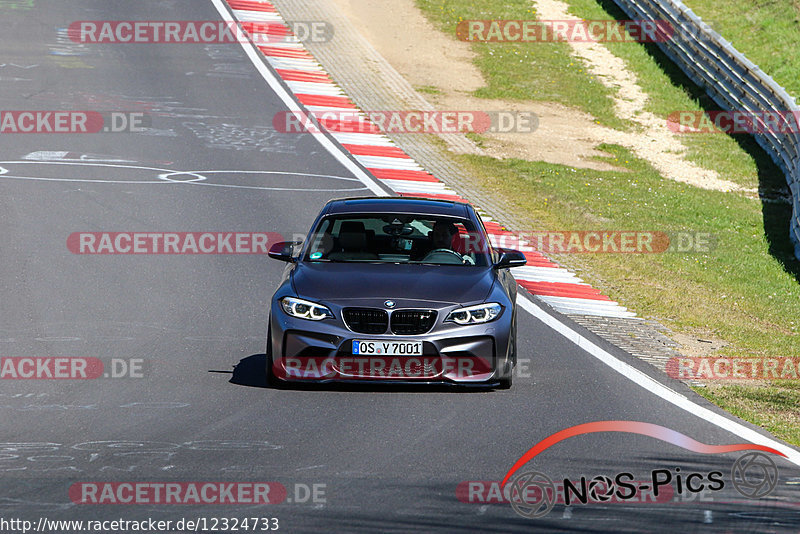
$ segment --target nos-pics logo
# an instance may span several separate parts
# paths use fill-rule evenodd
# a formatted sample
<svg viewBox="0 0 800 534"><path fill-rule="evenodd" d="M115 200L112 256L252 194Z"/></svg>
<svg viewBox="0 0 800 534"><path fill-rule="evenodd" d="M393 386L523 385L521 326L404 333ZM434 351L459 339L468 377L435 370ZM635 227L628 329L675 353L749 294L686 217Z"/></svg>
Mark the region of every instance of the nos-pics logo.
<svg viewBox="0 0 800 534"><path fill-rule="evenodd" d="M785 457L784 453L772 448L756 444L712 445L704 444L676 431L654 424L631 421L599 421L567 428L541 441L523 455L508 472L502 482L511 505L518 514L527 518L538 518L547 515L558 502L566 505L608 502L612 500L623 502L640 498L642 492L648 492L655 498L666 492L672 495L696 494L705 491L721 491L726 485L722 471L697 472L681 471L680 467L652 470L648 480L636 481L632 473L622 472L611 475L600 474L592 478L582 477L578 480L564 479L557 483L544 473L535 470L519 471L523 466L538 454L555 444L570 437L595 432L624 432L645 435L671 443L693 452L705 454L720 454L741 451L749 451L738 458L731 468L729 480L738 493L751 500L768 496L777 486L779 469L767 453Z"/></svg>

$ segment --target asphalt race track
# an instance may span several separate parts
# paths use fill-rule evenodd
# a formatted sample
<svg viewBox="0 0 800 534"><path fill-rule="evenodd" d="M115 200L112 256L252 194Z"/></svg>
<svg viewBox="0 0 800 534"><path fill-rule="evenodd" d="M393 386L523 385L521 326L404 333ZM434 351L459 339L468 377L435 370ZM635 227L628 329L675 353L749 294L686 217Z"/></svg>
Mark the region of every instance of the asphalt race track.
<svg viewBox="0 0 800 534"><path fill-rule="evenodd" d="M278 133L272 128L272 116L287 109L237 44L85 44L73 42L65 31L74 20L220 20L220 15L210 0L37 0L30 9L0 7L5 29L0 35L0 110L146 112L152 122L144 132L0 134L0 358L84 357L101 359L109 376L91 380L1 380L0 391L0 520L161 520L239 518L278 518L281 532L532 531L797 532L800 528L800 468L796 451L792 461L772 455L780 478L770 496L748 500L733 488L730 469L743 453L701 454L662 439L632 433L604 432L573 436L544 451L521 470L541 472L556 481L630 472L635 480L651 482L652 471L670 472L674 497L665 502L635 500L558 504L546 516L529 520L506 503L471 502L456 490L471 481L500 481L526 451L551 434L582 423L611 420L651 422L711 445L750 443L748 439L655 394L522 309L519 314L519 358L524 364L509 391L374 387L269 389L263 376L268 303L284 265L261 254L75 254L66 244L75 232L273 232L289 238L306 233L319 208L330 198L375 194L313 136ZM213 483L270 483L272 497L286 495L269 504L144 502L129 504L77 504L72 497L89 483ZM735 420L675 381L531 300L526 306L581 335L625 365L627 375L651 376L721 420ZM701 481L720 471L725 488L700 494L676 488L678 474L699 473ZM763 436L761 444L774 444L773 437L740 421Z"/></svg>

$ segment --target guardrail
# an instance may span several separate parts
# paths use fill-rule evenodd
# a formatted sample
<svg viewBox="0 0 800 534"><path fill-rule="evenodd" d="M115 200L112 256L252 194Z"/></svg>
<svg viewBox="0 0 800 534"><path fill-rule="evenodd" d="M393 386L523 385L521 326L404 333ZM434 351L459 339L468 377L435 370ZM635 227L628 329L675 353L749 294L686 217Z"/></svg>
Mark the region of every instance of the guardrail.
<svg viewBox="0 0 800 534"><path fill-rule="evenodd" d="M613 0L631 19L666 20L673 28L672 38L656 44L687 76L704 89L711 98L723 109L730 111L734 110L795 113L795 117L800 117L800 111L795 100L769 76L736 49L681 2L676 0ZM791 133L766 132L753 134L755 139L785 174L791 192L793 209L789 233L794 246L795 257L800 258L800 135L794 127Z"/></svg>

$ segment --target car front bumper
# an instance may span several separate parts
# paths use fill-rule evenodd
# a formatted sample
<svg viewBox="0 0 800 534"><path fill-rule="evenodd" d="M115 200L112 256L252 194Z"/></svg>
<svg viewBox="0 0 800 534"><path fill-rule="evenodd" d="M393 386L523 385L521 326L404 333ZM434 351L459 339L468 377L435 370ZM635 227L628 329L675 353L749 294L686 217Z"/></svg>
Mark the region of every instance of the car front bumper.
<svg viewBox="0 0 800 534"><path fill-rule="evenodd" d="M340 320L310 321L292 317L275 308L273 303L273 314L270 321L271 376L283 381L301 382L382 381L396 383L425 383L430 382L472 385L496 383L509 368L508 355L509 338L511 327L511 310L507 309L501 317L490 323L462 326L441 323L441 318L429 333L421 335L365 334L353 332ZM383 342L422 341L422 354L415 356L369 356L353 355L352 340L366 340Z"/></svg>

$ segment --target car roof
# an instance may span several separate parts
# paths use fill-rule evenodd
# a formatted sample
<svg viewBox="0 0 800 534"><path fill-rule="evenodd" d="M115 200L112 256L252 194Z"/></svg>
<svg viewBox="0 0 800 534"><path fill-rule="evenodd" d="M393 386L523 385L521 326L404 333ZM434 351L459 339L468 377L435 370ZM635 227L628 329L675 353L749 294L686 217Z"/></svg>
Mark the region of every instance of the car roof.
<svg viewBox="0 0 800 534"><path fill-rule="evenodd" d="M447 216L463 218L469 218L468 204L464 202L413 197L356 197L329 201L321 213L324 214L392 213L417 214Z"/></svg>

